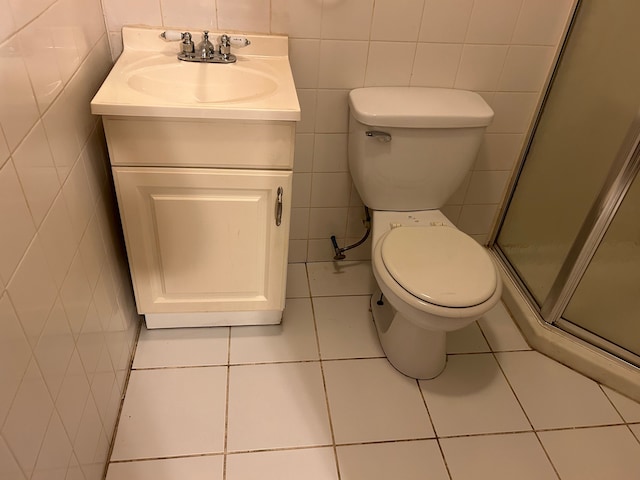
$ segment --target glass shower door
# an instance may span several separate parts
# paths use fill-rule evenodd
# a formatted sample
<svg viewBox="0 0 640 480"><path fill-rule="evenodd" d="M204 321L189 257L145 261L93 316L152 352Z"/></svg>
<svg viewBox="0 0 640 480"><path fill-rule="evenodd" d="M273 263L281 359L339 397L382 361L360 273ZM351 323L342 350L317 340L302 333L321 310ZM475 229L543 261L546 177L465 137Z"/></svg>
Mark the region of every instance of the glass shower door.
<svg viewBox="0 0 640 480"><path fill-rule="evenodd" d="M636 176L614 218L569 303L563 315L563 319L640 357L640 178Z"/></svg>
<svg viewBox="0 0 640 480"><path fill-rule="evenodd" d="M640 2L636 0L603 1L599 0L582 0L546 99L520 175L496 242L499 249L525 285L539 307L544 305L591 208L601 191L629 128L633 124L640 105L640 62L636 61L640 47L640 28L636 27L640 14Z"/></svg>

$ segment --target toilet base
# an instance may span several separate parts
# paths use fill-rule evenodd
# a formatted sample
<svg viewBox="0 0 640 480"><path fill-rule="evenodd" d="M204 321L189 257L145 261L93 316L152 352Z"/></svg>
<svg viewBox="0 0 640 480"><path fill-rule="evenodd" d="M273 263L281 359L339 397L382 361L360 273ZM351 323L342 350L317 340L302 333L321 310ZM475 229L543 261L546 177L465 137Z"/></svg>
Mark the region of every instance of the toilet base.
<svg viewBox="0 0 640 480"><path fill-rule="evenodd" d="M385 299L382 305L377 304L382 292L378 289L371 298L371 309L381 345L390 363L403 374L415 379L430 379L435 377L443 371L446 363L446 332L434 331L418 327L406 319L392 307L389 301Z"/></svg>

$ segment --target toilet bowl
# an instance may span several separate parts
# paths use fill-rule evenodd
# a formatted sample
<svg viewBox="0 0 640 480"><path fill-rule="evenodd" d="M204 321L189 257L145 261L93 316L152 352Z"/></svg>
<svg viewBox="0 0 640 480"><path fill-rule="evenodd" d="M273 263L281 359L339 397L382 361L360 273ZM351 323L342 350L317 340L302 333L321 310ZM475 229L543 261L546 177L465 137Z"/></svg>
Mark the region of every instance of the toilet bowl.
<svg viewBox="0 0 640 480"><path fill-rule="evenodd" d="M382 347L390 362L400 371L413 378L427 379L435 377L443 370L446 360L446 332L463 328L475 321L494 306L500 299L502 287L496 266L486 250L465 234L461 232L438 210L420 212L373 212L374 242L372 261L372 269L380 291L372 297L371 308Z"/></svg>

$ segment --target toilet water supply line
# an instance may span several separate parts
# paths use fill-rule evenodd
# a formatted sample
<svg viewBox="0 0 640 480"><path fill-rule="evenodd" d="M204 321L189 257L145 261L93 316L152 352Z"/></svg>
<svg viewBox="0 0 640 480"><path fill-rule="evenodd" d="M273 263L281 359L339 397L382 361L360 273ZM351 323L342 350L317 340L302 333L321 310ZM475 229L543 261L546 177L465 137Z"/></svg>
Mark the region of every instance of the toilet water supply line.
<svg viewBox="0 0 640 480"><path fill-rule="evenodd" d="M344 252L361 245L366 241L370 234L371 228L371 220L370 213L368 207L364 206L365 216L363 223L366 229L364 236L357 242L351 245L342 248L338 246L337 241L335 235L330 237L335 253L334 260L344 260L346 257Z"/></svg>

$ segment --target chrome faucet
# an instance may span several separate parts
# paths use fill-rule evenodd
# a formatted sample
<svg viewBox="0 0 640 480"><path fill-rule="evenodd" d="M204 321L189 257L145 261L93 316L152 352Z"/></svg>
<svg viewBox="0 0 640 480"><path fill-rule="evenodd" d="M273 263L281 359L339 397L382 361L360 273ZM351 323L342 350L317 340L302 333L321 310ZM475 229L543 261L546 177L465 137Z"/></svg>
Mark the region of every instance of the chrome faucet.
<svg viewBox="0 0 640 480"><path fill-rule="evenodd" d="M209 41L208 31L203 31L203 37L202 41L198 45L196 50L197 56L205 62L216 53L216 49L214 45Z"/></svg>
<svg viewBox="0 0 640 480"><path fill-rule="evenodd" d="M177 57L181 61L208 63L233 63L237 61L237 57L229 51L231 46L238 47L243 47L251 44L250 40L242 36L235 36L231 37L226 34L220 35L220 45L214 45L209 39L209 32L204 30L202 41L195 46L190 32L183 32L165 31L159 36L168 41L182 40L181 50Z"/></svg>

